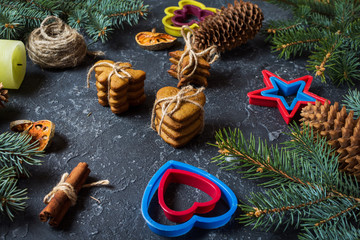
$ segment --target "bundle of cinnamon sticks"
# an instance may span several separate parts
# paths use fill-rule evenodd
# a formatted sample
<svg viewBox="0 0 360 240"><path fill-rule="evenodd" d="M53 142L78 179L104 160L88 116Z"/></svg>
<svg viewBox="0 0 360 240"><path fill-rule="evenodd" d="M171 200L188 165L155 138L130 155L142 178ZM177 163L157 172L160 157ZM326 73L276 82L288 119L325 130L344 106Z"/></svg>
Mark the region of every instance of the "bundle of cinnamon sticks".
<svg viewBox="0 0 360 240"><path fill-rule="evenodd" d="M42 211L40 214L40 219L43 223L49 220L49 224L52 226L58 226L69 209L72 205L72 202L64 191L58 190L48 204ZM68 177L66 178L65 182L69 184L73 187L75 193L77 194L82 187L86 180L91 170L88 168L88 164L84 162L80 162L72 171Z"/></svg>

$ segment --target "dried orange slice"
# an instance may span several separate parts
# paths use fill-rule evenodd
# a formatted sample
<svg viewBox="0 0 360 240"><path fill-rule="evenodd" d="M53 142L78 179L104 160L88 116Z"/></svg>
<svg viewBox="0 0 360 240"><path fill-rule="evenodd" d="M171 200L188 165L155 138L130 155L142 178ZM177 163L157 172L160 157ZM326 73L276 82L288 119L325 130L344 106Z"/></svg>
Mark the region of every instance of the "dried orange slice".
<svg viewBox="0 0 360 240"><path fill-rule="evenodd" d="M175 43L177 38L174 37L170 35L163 33L156 33L156 29L154 27L151 32L142 32L138 33L135 37L136 42L138 43L141 48L148 50L156 51L157 50L162 50L170 47L174 45Z"/></svg>
<svg viewBox="0 0 360 240"><path fill-rule="evenodd" d="M50 143L55 133L55 124L48 120L42 120L35 122L33 122L29 120L18 120L10 123L10 129L13 131L31 135L32 139L30 142L31 143L38 141L39 145L38 144L38 149L41 151L45 149Z"/></svg>
<svg viewBox="0 0 360 240"><path fill-rule="evenodd" d="M55 131L55 124L48 120L42 120L40 121L34 122L33 126L29 129L28 133L31 135L33 140L38 140L39 142L39 150L44 150L49 144L54 135Z"/></svg>

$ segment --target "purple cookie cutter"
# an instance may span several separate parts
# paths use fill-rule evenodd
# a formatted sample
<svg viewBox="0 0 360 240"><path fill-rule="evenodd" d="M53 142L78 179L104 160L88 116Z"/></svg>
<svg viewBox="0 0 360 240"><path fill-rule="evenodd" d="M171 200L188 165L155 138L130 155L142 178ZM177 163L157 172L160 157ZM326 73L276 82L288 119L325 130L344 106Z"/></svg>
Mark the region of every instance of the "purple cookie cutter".
<svg viewBox="0 0 360 240"><path fill-rule="evenodd" d="M174 11L174 15L171 19L172 23L176 26L180 27L184 25L186 25L190 26L193 24L198 23L201 21L203 21L206 16L212 15L215 13L214 12L207 10L205 10L193 5L186 5L182 7L184 8ZM189 21L193 15L194 16L198 19L193 19Z"/></svg>

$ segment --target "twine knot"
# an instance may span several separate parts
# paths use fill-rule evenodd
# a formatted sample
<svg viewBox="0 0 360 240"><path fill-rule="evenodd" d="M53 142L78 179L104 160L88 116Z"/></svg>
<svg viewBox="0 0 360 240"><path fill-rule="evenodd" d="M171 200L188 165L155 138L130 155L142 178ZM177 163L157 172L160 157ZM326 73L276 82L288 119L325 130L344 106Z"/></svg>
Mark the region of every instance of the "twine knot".
<svg viewBox="0 0 360 240"><path fill-rule="evenodd" d="M207 61L211 64L215 62L219 57L219 54L217 50L217 46L214 45L198 53L194 47L195 39L193 29L187 26L183 26L181 29L181 33L185 42L185 46L184 53L182 54L177 66L177 77L179 81L183 77L190 77L195 73L198 66L198 58L201 57L205 57ZM184 59L188 54L189 56L189 63L182 70L181 68L182 62L183 64ZM192 71L188 74L185 76L184 72L188 69L192 68L190 67L193 67ZM187 32L185 35L185 30L187 30Z"/></svg>
<svg viewBox="0 0 360 240"><path fill-rule="evenodd" d="M188 85L180 90L177 94L173 96L160 99L159 99L155 102L152 110L151 125L152 129L156 130L155 124L156 112L156 106L161 103L163 102L162 107L162 116L159 124L158 131L158 135L162 134L161 133L161 127L163 123L165 116L167 116L171 117L173 113L177 111L181 106L182 102L188 102L193 104L200 108L201 111L204 112L204 109L202 105L190 99L191 98L195 97L201 93L205 89L204 87L198 88L194 94L187 95L185 95L194 90L194 88L190 85ZM174 103L176 104L170 112L168 112L169 107Z"/></svg>
<svg viewBox="0 0 360 240"><path fill-rule="evenodd" d="M75 205L77 200L77 195L75 190L73 186L65 181L69 175L68 173L64 173L61 178L61 179L57 185L44 197L43 202L47 205L55 195L57 191L63 191L67 196L71 203L71 207ZM102 185L109 185L109 181L107 180L103 180L95 182L89 184L85 184L81 187L84 188Z"/></svg>
<svg viewBox="0 0 360 240"><path fill-rule="evenodd" d="M39 28L32 31L27 42L26 46L30 59L36 64L43 68L61 68L74 67L81 63L87 54L98 56L104 54L101 52L88 52L85 41L82 35L65 23L59 18L55 16L47 16L42 22Z"/></svg>
<svg viewBox="0 0 360 240"><path fill-rule="evenodd" d="M94 71L95 68L101 66L106 66L112 68L112 71L109 73L108 78L108 88L110 88L110 83L112 75L114 75L114 74L120 78L127 78L131 79L132 77L129 72L126 71L129 67L121 65L124 63L120 62L116 62L112 64L113 63L105 62L100 62L93 65L88 72L87 77L87 88L91 87L90 86L90 79L92 71Z"/></svg>

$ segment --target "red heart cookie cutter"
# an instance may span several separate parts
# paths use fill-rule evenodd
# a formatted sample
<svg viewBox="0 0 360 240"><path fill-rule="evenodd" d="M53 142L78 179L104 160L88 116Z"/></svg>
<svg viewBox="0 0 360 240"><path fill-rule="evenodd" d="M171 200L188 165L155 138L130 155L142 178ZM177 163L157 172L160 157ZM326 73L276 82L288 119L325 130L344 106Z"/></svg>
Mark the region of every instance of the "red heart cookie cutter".
<svg viewBox="0 0 360 240"><path fill-rule="evenodd" d="M206 178L199 175L195 173L183 170L177 169L168 169L164 174L160 182L158 190L158 197L159 203L164 212L166 217L171 221L178 223L186 222L195 214L202 214L207 213L214 209L216 203L220 200L221 196L221 191L217 185L213 182ZM171 209L167 206L165 202L164 197L166 190L170 183L176 183L185 184L189 186L194 187L208 194L212 199L206 202L195 202L189 209L181 211L176 211Z"/></svg>

